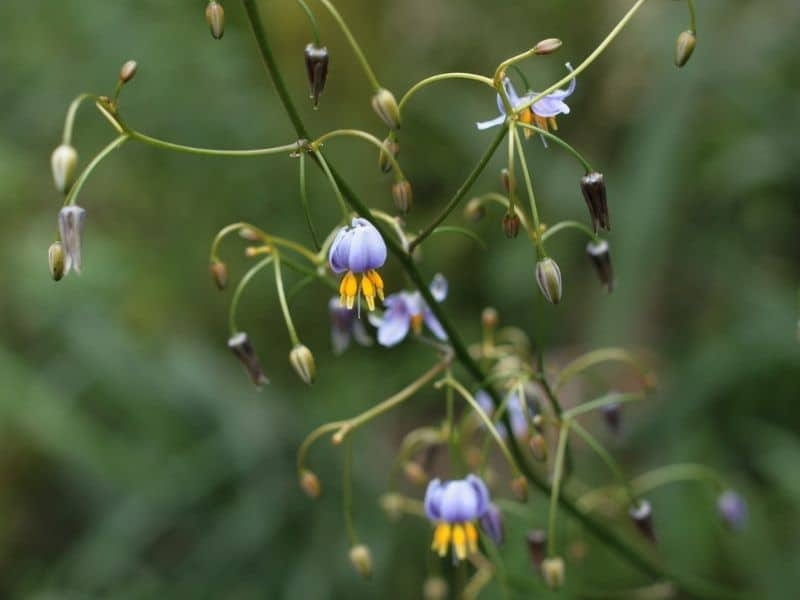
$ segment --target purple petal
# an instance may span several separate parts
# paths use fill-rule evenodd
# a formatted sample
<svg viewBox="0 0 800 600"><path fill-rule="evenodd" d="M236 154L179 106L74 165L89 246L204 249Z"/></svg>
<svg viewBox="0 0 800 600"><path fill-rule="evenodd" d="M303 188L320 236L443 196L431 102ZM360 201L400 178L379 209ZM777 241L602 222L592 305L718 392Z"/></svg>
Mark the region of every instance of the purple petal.
<svg viewBox="0 0 800 600"><path fill-rule="evenodd" d="M500 125L504 123L507 115L503 114L495 118L487 121L476 122L476 126L478 130L484 130Z"/></svg>
<svg viewBox="0 0 800 600"><path fill-rule="evenodd" d="M443 488L441 482L438 478L429 482L425 495L424 504L425 513L429 520L433 521L437 521L441 520L441 504Z"/></svg>
<svg viewBox="0 0 800 600"><path fill-rule="evenodd" d="M532 108L535 114L545 118L554 117L560 114L569 114L570 108L561 100L551 96L547 96L534 104Z"/></svg>
<svg viewBox="0 0 800 600"><path fill-rule="evenodd" d="M352 232L345 227L342 227L337 234L332 243L329 252L329 266L334 273L341 273L348 270L348 260L352 238Z"/></svg>
<svg viewBox="0 0 800 600"><path fill-rule="evenodd" d="M507 402L507 407L512 428L515 438L524 437L528 432L529 427L527 418L525 412L526 409L520 401L519 393L515 391L510 393Z"/></svg>
<svg viewBox="0 0 800 600"><path fill-rule="evenodd" d="M504 537L504 531L502 514L498 507L494 504L490 503L486 512L480 519L480 523L483 529L489 537L498 546L502 544Z"/></svg>
<svg viewBox="0 0 800 600"><path fill-rule="evenodd" d="M494 411L494 404L490 395L486 391L481 389L476 392L475 397L476 401L484 412L490 417Z"/></svg>
<svg viewBox="0 0 800 600"><path fill-rule="evenodd" d="M451 523L461 523L477 520L485 510L484 499L476 486L466 480L455 480L447 483L444 488L439 507L442 520Z"/></svg>
<svg viewBox="0 0 800 600"><path fill-rule="evenodd" d="M441 340L447 340L447 335L439 322L430 309L426 307L423 314L424 321L429 330L434 334L434 336Z"/></svg>
<svg viewBox="0 0 800 600"><path fill-rule="evenodd" d="M355 273L362 273L369 270L379 268L385 263L387 251L385 244L380 234L375 227L364 219L357 219L353 221L354 228L352 233L353 237L349 250L348 263L348 268Z"/></svg>
<svg viewBox="0 0 800 600"><path fill-rule="evenodd" d="M390 347L399 343L405 338L409 331L411 318L405 303L401 302L395 301L385 313L381 322L378 328L378 343L383 346Z"/></svg>
<svg viewBox="0 0 800 600"><path fill-rule="evenodd" d="M488 489L482 479L474 474L471 474L465 479L476 491L478 498L478 510L479 516L483 515L488 508L490 503L490 498Z"/></svg>

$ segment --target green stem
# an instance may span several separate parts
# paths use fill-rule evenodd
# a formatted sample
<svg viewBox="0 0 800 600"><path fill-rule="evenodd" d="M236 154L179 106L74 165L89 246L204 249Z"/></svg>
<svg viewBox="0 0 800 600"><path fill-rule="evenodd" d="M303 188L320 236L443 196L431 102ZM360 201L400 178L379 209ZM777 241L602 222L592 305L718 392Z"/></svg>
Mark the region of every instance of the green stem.
<svg viewBox="0 0 800 600"><path fill-rule="evenodd" d="M703 465L684 463L670 465L650 471L633 479L631 485L640 495L662 486L671 483L689 480L707 481L712 483L719 492L727 487L720 475L712 469Z"/></svg>
<svg viewBox="0 0 800 600"><path fill-rule="evenodd" d="M304 147L304 142L295 142L281 146L262 148L237 150L202 148L173 143L146 135L140 132L126 128L126 133L133 139L155 147L178 152L200 155L217 156L244 157L251 157L278 154L284 154L298 152Z"/></svg>
<svg viewBox="0 0 800 600"><path fill-rule="evenodd" d="M592 229L582 223L576 221L566 220L558 223L547 229L541 236L543 243L560 231L571 228L580 230L585 233L590 239L594 240L598 239Z"/></svg>
<svg viewBox="0 0 800 600"><path fill-rule="evenodd" d="M352 509L352 443L349 439L346 444L345 453L345 458L342 479L343 508L346 530L350 544L354 546L358 543L358 539L353 520Z"/></svg>
<svg viewBox="0 0 800 600"><path fill-rule="evenodd" d="M229 329L232 336L239 331L236 325L236 314L240 298L245 288L253 277L261 270L272 262L274 256L267 256L249 269L240 281L235 290L232 298L229 310Z"/></svg>
<svg viewBox="0 0 800 600"><path fill-rule="evenodd" d="M694 0L687 0L689 12L690 12L690 31L694 34L696 34L696 15L694 3Z"/></svg>
<svg viewBox="0 0 800 600"><path fill-rule="evenodd" d="M591 401L576 406L564 412L563 417L566 419L572 419L602 407L616 403L623 403L637 401L643 399L644 395L640 393L623 393L619 394L609 394Z"/></svg>
<svg viewBox="0 0 800 600"><path fill-rule="evenodd" d="M587 369L600 363L610 361L615 361L624 362L630 364L644 376L647 372L641 365L639 361L628 351L623 348L610 347L594 350L580 356L569 363L561 370L556 380L555 389L559 389L575 376Z"/></svg>
<svg viewBox="0 0 800 600"><path fill-rule="evenodd" d="M593 172L594 169L583 155L572 146L560 137L546 130L531 124L520 122L516 124L521 127L535 132L557 143L574 156L584 167L587 173Z"/></svg>
<svg viewBox="0 0 800 600"><path fill-rule="evenodd" d="M530 174L522 143L514 127L512 126L510 135L514 138L522 169L530 204L532 219L532 229L531 233L537 250L537 255L540 260L547 256L540 231L540 224L538 212Z"/></svg>
<svg viewBox="0 0 800 600"><path fill-rule="evenodd" d="M564 460L566 451L569 429L571 424L569 420L564 420L559 429L559 435L556 454L555 458L552 488L550 492L550 502L548 520L548 531L547 550L549 558L556 555L557 542L556 531L556 523L559 501L560 488L562 481L564 469Z"/></svg>
<svg viewBox="0 0 800 600"><path fill-rule="evenodd" d="M341 15L332 3L328 0L319 0L327 9L339 26L355 54L364 71L365 75L376 92L381 88L381 87L360 46ZM247 2L253 0L244 0Z"/></svg>
<svg viewBox="0 0 800 600"><path fill-rule="evenodd" d="M415 248L431 234L450 214L458 205L483 171L494 154L506 134L506 128L503 127L479 160L474 168L467 178L441 212L409 245L408 254L412 254Z"/></svg>
<svg viewBox="0 0 800 600"><path fill-rule="evenodd" d="M314 15L310 8L304 0L296 0L302 9L305 13L309 21L312 32L314 37L315 45L318 47L322 46L320 40L321 38L319 29L318 24Z"/></svg>
<svg viewBox="0 0 800 600"><path fill-rule="evenodd" d="M510 121L507 126L508 130L507 161L508 183L509 213L516 212L517 203L518 199L517 194L516 166L515 155L515 141L516 131L514 122Z"/></svg>
<svg viewBox="0 0 800 600"><path fill-rule="evenodd" d="M344 221L347 222L350 216L350 212L342 194L339 184L321 152L317 151L311 156L314 156L325 174L331 185L343 216Z"/></svg>
<svg viewBox="0 0 800 600"><path fill-rule="evenodd" d="M479 197L482 206L487 201L494 202L505 208L507 212L510 208L510 203L507 197L495 192L489 192ZM527 216L520 208L518 205L513 209L520 219L522 225L527 232L531 235L530 227Z"/></svg>
<svg viewBox="0 0 800 600"><path fill-rule="evenodd" d="M77 111L83 101L90 99L96 99L96 95L85 93L79 95L71 102L66 115L63 133L62 143L66 145L71 145L72 136L74 123Z"/></svg>
<svg viewBox="0 0 800 600"><path fill-rule="evenodd" d="M398 181L406 179L395 156L386 146L383 142L373 135L361 130L351 129L339 129L324 134L311 143L311 147L315 152L326 140L338 137L347 136L362 139L376 146L380 150L384 152L392 164L394 175Z"/></svg>
<svg viewBox="0 0 800 600"><path fill-rule="evenodd" d="M64 206L74 205L81 189L86 181L98 164L112 152L119 147L129 139L127 135L122 135L116 138L100 151L84 169L70 189L68 194L65 199Z"/></svg>
<svg viewBox="0 0 800 600"><path fill-rule="evenodd" d="M403 96L400 101L398 106L401 113L405 105L411 98L415 94L428 85L441 81L453 79L463 79L476 81L484 84L494 89L494 87L492 79L478 74L459 72L449 72L434 75L426 78L413 85Z"/></svg>
<svg viewBox="0 0 800 600"><path fill-rule="evenodd" d="M293 346L298 346L300 342L293 323L286 298L281 270L281 261L280 254L275 247L273 253L275 261L274 269L275 275L276 286L280 305L291 341Z"/></svg>
<svg viewBox="0 0 800 600"><path fill-rule="evenodd" d="M335 421L321 425L312 431L303 441L298 449L297 460L297 470L299 475L306 468L306 461L309 450L318 439L326 434L339 428L346 421Z"/></svg>
<svg viewBox="0 0 800 600"><path fill-rule="evenodd" d="M309 204L306 171L306 157L304 151L299 158L299 189L301 202L306 221L314 246L315 251L318 253L321 248L317 232L315 228Z"/></svg>
<svg viewBox="0 0 800 600"><path fill-rule="evenodd" d="M620 485L624 488L629 498L631 506L637 506L636 496L629 481L623 473L619 465L610 454L595 437L590 434L587 430L574 421L570 421L572 430L581 437L584 441L606 464L617 480Z"/></svg>

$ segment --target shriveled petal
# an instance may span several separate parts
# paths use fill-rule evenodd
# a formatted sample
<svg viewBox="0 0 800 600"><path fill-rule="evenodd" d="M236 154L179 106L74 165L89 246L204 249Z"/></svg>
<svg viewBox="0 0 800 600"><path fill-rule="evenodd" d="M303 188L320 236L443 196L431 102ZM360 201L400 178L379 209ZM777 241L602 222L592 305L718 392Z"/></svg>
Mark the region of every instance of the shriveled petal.
<svg viewBox="0 0 800 600"><path fill-rule="evenodd" d="M439 340L447 340L447 335L440 323L431 310L427 307L425 307L423 315L425 324L428 328Z"/></svg>
<svg viewBox="0 0 800 600"><path fill-rule="evenodd" d="M429 288L432 295L437 302L441 302L447 297L448 289L448 282L442 274L438 273L434 275Z"/></svg>
<svg viewBox="0 0 800 600"><path fill-rule="evenodd" d="M426 516L432 521L441 521L441 504L443 488L440 479L436 478L429 482L424 499L424 507Z"/></svg>
<svg viewBox="0 0 800 600"><path fill-rule="evenodd" d="M506 118L505 113L495 118L487 121L477 122L476 126L478 130L484 130L501 125L505 122Z"/></svg>
<svg viewBox="0 0 800 600"><path fill-rule="evenodd" d="M390 347L400 343L407 335L409 331L411 320L411 316L405 303L401 302L397 302L392 304L384 314L377 333L378 343L383 346Z"/></svg>

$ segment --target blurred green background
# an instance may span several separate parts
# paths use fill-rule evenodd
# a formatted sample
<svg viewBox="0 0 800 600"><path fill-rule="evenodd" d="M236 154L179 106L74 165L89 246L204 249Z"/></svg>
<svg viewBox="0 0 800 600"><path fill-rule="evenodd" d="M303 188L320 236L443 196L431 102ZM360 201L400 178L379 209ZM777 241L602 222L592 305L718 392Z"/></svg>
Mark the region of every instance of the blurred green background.
<svg viewBox="0 0 800 600"><path fill-rule="evenodd" d="M430 565L428 524L411 516L392 524L377 504L398 442L408 429L443 417L442 395L428 389L395 415L377 421L355 438L356 526L376 557L373 580L362 582L348 564L339 493L341 456L323 441L310 458L326 492L313 503L296 486L294 452L305 434L321 422L354 414L399 389L428 366L430 358L411 341L391 350L355 347L338 359L330 353L326 288L313 285L291 303L301 337L317 356L318 382L310 389L297 380L286 359L290 347L269 275L260 277L245 294L239 319L259 350L272 385L255 392L226 346L229 293L214 290L207 273L209 241L221 226L242 219L307 243L292 158L268 157L236 160L171 154L131 142L100 165L79 200L88 212L83 275L52 283L45 264L60 202L49 173L49 154L59 142L67 103L80 92L111 93L121 62L136 58L140 72L123 95L122 114L131 125L151 135L188 144L234 148L292 142L291 129L264 73L241 5L228 0L225 38L212 41L203 18L203 2L26 1L1 3L0 84L0 196L4 205L0 316L0 598L417 598ZM674 39L689 23L684 2L653 1L582 78L559 131L607 175L617 290L605 296L583 254L585 240L573 232L558 237L549 249L564 273L565 299L557 308L544 304L534 285L532 249L522 237L512 242L502 237L497 210L474 228L490 245L486 252L462 236L435 236L425 247L423 273L443 272L452 284L446 306L469 341L477 339L481 307L497 306L504 323L521 326L545 350L548 370L597 345L623 345L647 353L659 376L658 393L626 415L626 434L617 442L604 435L631 475L674 461L701 461L717 469L750 503L750 523L736 536L718 525L709 488L690 482L652 494L662 561L763 598L795 598L800 564L800 437L798 323L798 183L800 108L799 5L796 1L699 0L699 46L686 69L672 65ZM339 5L385 85L400 94L426 75L451 69L491 73L498 62L548 36L565 43L559 54L524 64L533 87L541 89L588 54L632 3L626 1L340 0ZM423 227L466 175L494 134L475 131L474 122L497 114L493 95L468 81L429 87L409 104L401 137L401 160L417 192L409 229ZM311 35L301 10L289 0L260 3L290 88L313 132L352 126L386 134L369 107L369 88L334 23L313 0L332 59L321 111L310 110L301 54ZM532 139L528 149L544 220L587 219L578 186L581 169L567 154ZM639 586L647 582L574 527L569 539L586 539L588 555L567 560L572 593ZM328 143L328 154L371 205L391 210L387 179L377 171L375 151L356 141ZM541 524L545 497L532 493L530 520L508 517L507 567L532 576L522 544L527 527ZM84 164L113 134L91 106L80 111L73 139ZM324 180L312 169L311 190L318 226L333 227L337 209ZM622 370L610 369L581 391L589 396L637 386ZM593 484L609 483L603 464L581 450L579 473ZM474 192L496 191L501 159L496 156ZM234 240L222 250L236 278L247 265ZM389 292L403 286L401 271L390 261L384 272ZM421 499L424 489L408 486L408 494Z"/></svg>

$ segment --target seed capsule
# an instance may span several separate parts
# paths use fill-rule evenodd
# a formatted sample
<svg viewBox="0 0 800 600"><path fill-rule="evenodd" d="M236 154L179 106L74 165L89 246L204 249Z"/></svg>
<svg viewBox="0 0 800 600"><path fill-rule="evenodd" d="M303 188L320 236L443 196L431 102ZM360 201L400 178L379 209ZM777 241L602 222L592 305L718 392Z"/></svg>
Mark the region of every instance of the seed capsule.
<svg viewBox="0 0 800 600"><path fill-rule="evenodd" d="M310 94L315 110L318 106L319 98L324 89L327 79L329 60L329 54L326 47L319 47L310 42L305 48L304 53L306 70L309 83Z"/></svg>
<svg viewBox="0 0 800 600"><path fill-rule="evenodd" d="M540 567L545 558L546 545L547 541L547 535L545 531L541 529L536 529L529 532L526 537L526 541L533 564L537 567Z"/></svg>
<svg viewBox="0 0 800 600"><path fill-rule="evenodd" d="M675 63L678 68L683 67L689 60L696 46L696 36L694 32L689 30L685 30L679 35L676 42L675 59Z"/></svg>
<svg viewBox="0 0 800 600"><path fill-rule="evenodd" d="M410 184L406 179L393 184L392 189L392 194L395 206L400 212L405 213L409 212L413 204L413 192Z"/></svg>
<svg viewBox="0 0 800 600"><path fill-rule="evenodd" d="M609 293L613 290L613 269L609 249L609 243L605 240L600 240L596 242L589 242L586 248L586 252L594 267L600 281L606 288Z"/></svg>
<svg viewBox="0 0 800 600"><path fill-rule="evenodd" d="M502 220L502 229L507 238L512 239L518 237L521 222L519 216L515 213L506 213Z"/></svg>
<svg viewBox="0 0 800 600"><path fill-rule="evenodd" d="M581 178L581 187L592 221L594 232L597 233L600 227L610 232L610 224L606 188L603 175L598 172L592 172Z"/></svg>
<svg viewBox="0 0 800 600"><path fill-rule="evenodd" d="M215 0L211 0L206 7L205 13L205 17L210 29L213 38L218 40L223 38L225 22L224 10L221 4Z"/></svg>
<svg viewBox="0 0 800 600"><path fill-rule="evenodd" d="M384 140L383 145L379 153L379 168L385 173L391 172L393 168L393 163L389 156L395 157L399 154L400 146L398 142L394 138L392 134Z"/></svg>
<svg viewBox="0 0 800 600"><path fill-rule="evenodd" d="M227 285L228 279L228 273L226 263L215 259L210 265L209 269L215 284L219 290L224 290Z"/></svg>
<svg viewBox="0 0 800 600"><path fill-rule="evenodd" d="M315 376L315 363L313 355L307 346L302 344L298 344L291 350L289 358L292 366L304 382L309 385L313 383Z"/></svg>
<svg viewBox="0 0 800 600"><path fill-rule="evenodd" d="M553 304L558 304L562 297L562 281L560 269L555 261L548 257L538 262L536 269L536 277L539 288L546 300Z"/></svg>
<svg viewBox="0 0 800 600"><path fill-rule="evenodd" d="M398 105L394 95L387 89L381 87L372 98L372 106L374 111L389 128L395 130L400 128L400 113Z"/></svg>
<svg viewBox="0 0 800 600"><path fill-rule="evenodd" d="M138 69L138 65L136 61L130 60L123 64L120 70L119 74L119 78L122 83L127 83L134 78Z"/></svg>
<svg viewBox="0 0 800 600"><path fill-rule="evenodd" d="M68 144L60 144L53 152L51 156L51 161L52 173L56 188L60 193L67 193L71 187L75 179L78 157L76 149Z"/></svg>
<svg viewBox="0 0 800 600"><path fill-rule="evenodd" d="M250 377L254 385L259 388L269 382L263 371L259 360L254 348L245 332L240 332L233 335L228 341L228 345L231 350L244 366Z"/></svg>

